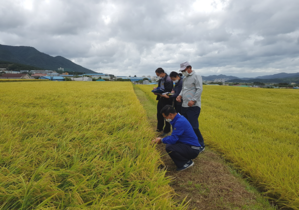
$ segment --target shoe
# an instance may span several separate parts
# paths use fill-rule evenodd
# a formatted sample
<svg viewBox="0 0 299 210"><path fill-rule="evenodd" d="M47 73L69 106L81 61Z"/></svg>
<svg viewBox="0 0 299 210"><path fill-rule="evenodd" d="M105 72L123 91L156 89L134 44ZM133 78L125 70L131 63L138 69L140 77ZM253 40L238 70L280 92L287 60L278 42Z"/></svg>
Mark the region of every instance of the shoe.
<svg viewBox="0 0 299 210"><path fill-rule="evenodd" d="M177 168L177 171L182 171L193 166L194 164L195 163L191 160L190 160L185 164L184 165L182 168Z"/></svg>
<svg viewBox="0 0 299 210"><path fill-rule="evenodd" d="M200 149L199 153L202 153L205 149L205 145L204 147L200 147Z"/></svg>
<svg viewBox="0 0 299 210"><path fill-rule="evenodd" d="M156 132L162 132L163 130L156 129Z"/></svg>

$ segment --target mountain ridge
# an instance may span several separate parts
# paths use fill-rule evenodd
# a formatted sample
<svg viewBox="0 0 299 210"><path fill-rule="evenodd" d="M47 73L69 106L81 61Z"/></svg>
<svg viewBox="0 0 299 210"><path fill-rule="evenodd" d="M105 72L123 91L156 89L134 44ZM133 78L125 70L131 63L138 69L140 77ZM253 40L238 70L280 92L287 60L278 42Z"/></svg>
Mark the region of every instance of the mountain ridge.
<svg viewBox="0 0 299 210"><path fill-rule="evenodd" d="M283 72L279 73L271 75L259 76L254 79L273 79L284 78L295 77L299 77L299 72L295 73L288 73Z"/></svg>
<svg viewBox="0 0 299 210"><path fill-rule="evenodd" d="M220 75L216 75L202 76L202 79L205 80L211 80L220 79L229 80L234 79L238 79L238 77L233 76L229 76L221 74Z"/></svg>
<svg viewBox="0 0 299 210"><path fill-rule="evenodd" d="M295 82L299 76L299 72L297 73L289 73L281 72L283 73L279 73L271 75L267 75L250 78L241 78L233 76L229 76L221 74L220 75L216 75L202 76L202 79L206 81L211 80L219 80L221 79L230 82L245 82L267 80L284 81L282 80L290 81L294 80Z"/></svg>
<svg viewBox="0 0 299 210"><path fill-rule="evenodd" d="M59 55L54 57L47 54L39 51L33 47L27 46L14 46L4 45L0 44L0 61L5 61L17 63L27 65L39 67L43 69L56 70L61 67L65 69L65 71L70 71L88 73L95 73L95 72L91 70L81 66Z"/></svg>

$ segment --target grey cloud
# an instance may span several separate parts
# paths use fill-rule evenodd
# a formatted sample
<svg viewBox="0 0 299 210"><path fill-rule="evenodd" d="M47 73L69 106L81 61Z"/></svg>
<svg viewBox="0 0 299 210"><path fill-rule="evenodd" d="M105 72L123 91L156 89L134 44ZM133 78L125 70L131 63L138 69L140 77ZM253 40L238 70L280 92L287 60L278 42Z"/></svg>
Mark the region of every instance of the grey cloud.
<svg viewBox="0 0 299 210"><path fill-rule="evenodd" d="M154 75L154 70L158 67L162 67L168 71L177 70L180 63L188 60L200 72L205 74L224 73L231 73L239 76L243 74L255 76L280 71L297 72L299 51L299 26L296 22L299 18L299 5L296 0L279 0L274 2L270 0L259 1L255 0L219 0L201 1L199 5L193 5L196 1L187 0L183 1L176 0L172 1L160 0L146 1L130 0L126 1L118 0L93 1L89 0L83 2L76 0L67 2L60 0L43 1L33 0L16 1L8 0L0 4L0 44L33 46L39 50L54 56L60 55L72 60L83 66L99 72L133 75ZM31 9L26 9L23 5L27 2L33 2ZM222 2L227 5L220 9ZM210 7L205 12L205 6ZM211 6L206 2L210 2Z"/></svg>
<svg viewBox="0 0 299 210"><path fill-rule="evenodd" d="M25 15L22 9L16 3L7 1L2 1L0 5L0 26L1 31L6 31L10 29L19 27L26 23Z"/></svg>

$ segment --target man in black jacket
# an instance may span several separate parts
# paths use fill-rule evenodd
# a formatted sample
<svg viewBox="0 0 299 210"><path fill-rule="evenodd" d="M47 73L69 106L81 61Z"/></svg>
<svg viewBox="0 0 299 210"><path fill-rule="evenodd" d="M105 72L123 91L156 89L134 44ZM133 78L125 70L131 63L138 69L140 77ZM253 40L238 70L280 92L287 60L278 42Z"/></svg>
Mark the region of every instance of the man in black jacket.
<svg viewBox="0 0 299 210"><path fill-rule="evenodd" d="M169 76L173 82L173 89L171 93L173 94L169 95L162 95L161 97L169 98L171 99L175 109L178 112L176 113L181 113L182 102L180 102L176 101L177 96L181 93L183 81L182 76L181 74L177 74L179 73L172 71Z"/></svg>
<svg viewBox="0 0 299 210"><path fill-rule="evenodd" d="M165 135L170 132L170 124L167 122L165 120L162 114L160 113L162 109L165 105L170 105L172 104L172 100L171 99L162 97L158 94L156 94L157 96L156 100L158 100L157 109L157 132L159 132L163 131L163 135ZM164 89L164 92L171 92L173 87L173 83L171 79L165 72L162 68L158 68L155 72L158 77L160 78L158 82L158 87L161 87L159 88ZM165 127L164 125L165 123Z"/></svg>

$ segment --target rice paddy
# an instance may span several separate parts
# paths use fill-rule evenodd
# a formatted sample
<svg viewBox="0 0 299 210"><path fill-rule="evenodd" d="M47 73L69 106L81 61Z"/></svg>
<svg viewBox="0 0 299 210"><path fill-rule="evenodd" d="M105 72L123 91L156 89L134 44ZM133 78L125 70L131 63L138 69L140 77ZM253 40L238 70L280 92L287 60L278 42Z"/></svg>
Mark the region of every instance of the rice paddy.
<svg viewBox="0 0 299 210"><path fill-rule="evenodd" d="M184 209L183 204L175 203L172 199L174 192L168 185L170 181L165 175L165 171L158 170L158 166L161 162L158 152L149 144L155 135L148 124L145 112L133 91L132 83L126 82L113 82L109 83L91 82L30 82L22 83L14 82L12 83L0 83L0 205L0 209L81 209L85 208L98 209Z"/></svg>

